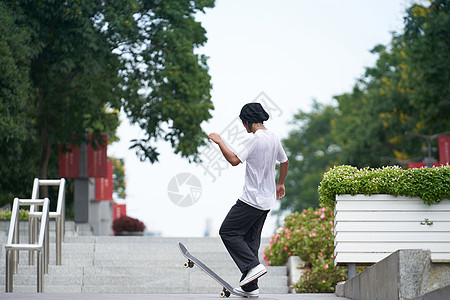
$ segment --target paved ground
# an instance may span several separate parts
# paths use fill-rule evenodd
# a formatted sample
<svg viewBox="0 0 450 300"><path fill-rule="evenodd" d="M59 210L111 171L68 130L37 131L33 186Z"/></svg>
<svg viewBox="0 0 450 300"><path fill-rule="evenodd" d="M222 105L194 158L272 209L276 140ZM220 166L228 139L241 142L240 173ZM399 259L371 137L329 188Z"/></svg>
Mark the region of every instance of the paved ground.
<svg viewBox="0 0 450 300"><path fill-rule="evenodd" d="M44 293L40 294L0 293L0 298L3 299L28 300L40 299L51 300L99 300L155 300L160 299L175 300L182 300L186 299L190 300L195 299L214 300L221 299L219 295L199 294L83 294L85 293L77 294L46 294ZM338 297L334 294L269 294L265 295L260 295L259 298L254 298L261 300L288 300L292 299L305 300L340 300L345 298ZM243 298L231 295L228 299L241 299Z"/></svg>

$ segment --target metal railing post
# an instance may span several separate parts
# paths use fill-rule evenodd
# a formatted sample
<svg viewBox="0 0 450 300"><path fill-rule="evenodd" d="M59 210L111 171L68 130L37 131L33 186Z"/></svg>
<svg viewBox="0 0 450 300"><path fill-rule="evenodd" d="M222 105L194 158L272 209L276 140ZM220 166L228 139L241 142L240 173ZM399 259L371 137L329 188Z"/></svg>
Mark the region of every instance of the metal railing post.
<svg viewBox="0 0 450 300"><path fill-rule="evenodd" d="M62 236L61 232L62 230L61 217L57 217L55 220L56 232L56 263L57 265L61 265L62 263Z"/></svg>
<svg viewBox="0 0 450 300"><path fill-rule="evenodd" d="M50 202L48 198L44 198L43 203L42 214L40 227L38 245L42 246L38 250L37 276L37 292L43 292L43 288L44 286L43 282L44 278L44 273L48 273L48 265L49 259L48 255L49 235L49 206Z"/></svg>
<svg viewBox="0 0 450 300"><path fill-rule="evenodd" d="M13 275L18 272L19 256L19 251L23 250L29 252L29 264L34 265L34 251L37 251L37 292L43 292L44 288L44 274L48 274L50 257L50 248L49 219L54 217L56 229L56 261L57 265L61 265L62 249L62 243L64 239L65 219L65 179L53 180L40 180L36 178L33 185L32 199L21 199L15 198L13 206L7 242L5 246L6 261L5 292L13 292ZM49 198L39 199L39 185L54 186L59 186L58 199L56 212L49 212L50 201ZM20 244L20 230L19 205L30 206L28 230L29 230L28 244ZM41 211L36 207L43 206ZM38 230L38 221L40 220L39 232Z"/></svg>
<svg viewBox="0 0 450 300"><path fill-rule="evenodd" d="M46 224L45 226L47 229L44 234L45 234L44 241L44 253L45 257L44 264L44 273L47 274L48 274L48 267L50 259L49 258L49 239L49 225L48 210L47 213Z"/></svg>
<svg viewBox="0 0 450 300"><path fill-rule="evenodd" d="M37 292L39 293L43 292L43 280L44 276L43 267L44 263L43 262L44 255L42 250L40 251L38 251L37 260Z"/></svg>
<svg viewBox="0 0 450 300"><path fill-rule="evenodd" d="M38 252L37 263L37 292L43 292L44 273L48 273L49 251L48 253L49 245L49 208L50 202L48 198L42 199L21 199L15 198L12 212L10 226L8 234L7 244L5 245L6 261L5 292L13 292L13 280L14 268L17 272L18 266L16 257L18 258L20 250ZM19 205L32 206L42 206L42 212L36 213L31 217L36 218L40 217L41 223L40 221L39 237L36 244L20 244L19 230L21 228L18 226L19 218Z"/></svg>
<svg viewBox="0 0 450 300"><path fill-rule="evenodd" d="M36 199L39 198L39 186L59 186L57 204L57 208L55 212L49 212L50 218L55 218L56 250L56 264L61 266L62 262L62 242L64 241L65 221L65 180L64 178L53 180L55 179L41 179L35 178L34 181L32 195L32 199ZM30 253L29 259L32 260L34 253ZM29 210L34 212L34 206ZM45 253L46 257L48 257L48 253Z"/></svg>
<svg viewBox="0 0 450 300"><path fill-rule="evenodd" d="M18 206L16 210L14 213L15 222L14 223L12 226L14 226L14 230L13 243L17 244L20 243L19 238L20 229L18 217L19 215L19 213ZM12 270L13 274L17 274L18 270L19 258L19 252L15 250L13 250L12 255Z"/></svg>
<svg viewBox="0 0 450 300"><path fill-rule="evenodd" d="M12 257L12 251L10 250L6 250L6 263L5 267L6 267L5 286L5 292L13 292L13 282Z"/></svg>
<svg viewBox="0 0 450 300"><path fill-rule="evenodd" d="M36 218L33 214L35 212L35 208L34 205L30 206L29 223L29 243L34 245L37 241L37 234L38 222ZM31 199L39 199L39 179L35 178L33 182L33 186ZM34 251L29 251L29 265L34 265Z"/></svg>
<svg viewBox="0 0 450 300"><path fill-rule="evenodd" d="M58 196L57 209L55 218L56 232L56 264L61 266L62 262L62 244L64 240L65 228L65 179L61 178L59 181L59 187Z"/></svg>
<svg viewBox="0 0 450 300"><path fill-rule="evenodd" d="M34 244L37 243L38 222L38 220L36 219L38 218L29 216L29 242L30 244ZM29 265L34 265L34 251L29 251L29 257L28 261Z"/></svg>

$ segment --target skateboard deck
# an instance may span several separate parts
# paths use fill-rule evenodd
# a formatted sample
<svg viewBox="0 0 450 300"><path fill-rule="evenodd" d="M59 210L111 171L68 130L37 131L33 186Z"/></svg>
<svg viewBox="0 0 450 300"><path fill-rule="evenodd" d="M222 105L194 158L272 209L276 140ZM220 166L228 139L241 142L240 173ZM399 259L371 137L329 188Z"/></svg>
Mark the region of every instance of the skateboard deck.
<svg viewBox="0 0 450 300"><path fill-rule="evenodd" d="M191 254L182 243L179 243L179 248L184 257L188 258L188 262L184 263L184 268L191 268L195 265L199 266L198 267L221 285L222 285L223 289L220 293L220 297L228 297L232 294L243 297L247 297L247 295L241 292L236 290L228 283L224 280L208 267L198 259Z"/></svg>

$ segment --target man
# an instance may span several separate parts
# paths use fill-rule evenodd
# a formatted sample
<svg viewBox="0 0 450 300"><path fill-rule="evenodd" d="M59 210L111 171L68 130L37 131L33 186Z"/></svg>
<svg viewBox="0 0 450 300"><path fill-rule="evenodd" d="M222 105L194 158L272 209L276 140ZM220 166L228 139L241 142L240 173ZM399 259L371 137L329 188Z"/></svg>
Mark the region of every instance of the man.
<svg viewBox="0 0 450 300"><path fill-rule="evenodd" d="M262 228L268 213L275 203L285 195L285 188L284 184L288 171L288 160L285 152L278 137L264 126L263 122L270 117L259 103L248 103L242 108L239 116L248 133L253 133L253 138L247 141L243 150L236 154L229 149L217 133L211 133L208 138L216 143L227 161L233 166L237 165L246 161L245 182L242 195L229 212L222 224L219 233L226 248L242 273L239 290L244 292L250 297L259 297L258 278L267 273L266 268L259 262L258 255L260 245ZM280 170L278 180L275 185L276 161L280 162Z"/></svg>

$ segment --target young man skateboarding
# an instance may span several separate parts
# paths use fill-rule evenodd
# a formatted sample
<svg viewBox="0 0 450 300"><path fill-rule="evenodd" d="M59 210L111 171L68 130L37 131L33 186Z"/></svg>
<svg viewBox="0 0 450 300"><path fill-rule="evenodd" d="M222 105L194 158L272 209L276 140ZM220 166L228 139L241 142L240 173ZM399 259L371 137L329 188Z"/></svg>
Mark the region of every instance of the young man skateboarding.
<svg viewBox="0 0 450 300"><path fill-rule="evenodd" d="M270 117L259 103L249 103L244 105L239 116L248 133L253 133L253 137L245 144L243 150L238 153L233 153L226 145L217 133L211 133L208 138L216 143L227 161L233 166L246 161L245 182L243 193L235 205L231 208L220 229L219 233L226 248L242 273L239 290L246 292L249 297L259 297L258 278L267 273L266 268L259 261L259 250L262 230L267 214L274 205L277 199L281 199L285 194L285 188L284 184L288 170L288 159L278 137L264 126L263 122ZM278 180L276 181L276 161L280 162L280 168Z"/></svg>

